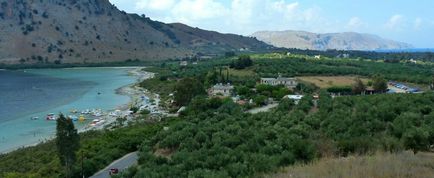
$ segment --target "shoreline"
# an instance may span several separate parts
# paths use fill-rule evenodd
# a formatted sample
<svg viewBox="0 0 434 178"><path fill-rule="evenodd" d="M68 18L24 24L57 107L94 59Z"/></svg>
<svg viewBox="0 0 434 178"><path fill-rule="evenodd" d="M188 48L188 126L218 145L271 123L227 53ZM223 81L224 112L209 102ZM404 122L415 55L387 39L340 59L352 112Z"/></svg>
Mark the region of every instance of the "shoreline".
<svg viewBox="0 0 434 178"><path fill-rule="evenodd" d="M145 67L120 67L123 68L130 68L132 69L128 71L128 75L130 75L136 77L136 82L133 83L125 86L123 86L115 90L115 94L127 96L131 99L128 103L122 105L118 105L116 108L106 111L110 112L118 110L124 115L128 113L132 105L136 105L137 107L137 101L139 101L141 96L143 95L147 95L150 93L143 93L137 86L138 83L144 80L148 79L153 78L155 74L150 72L144 71ZM92 126L88 125L78 130L79 133L88 132L86 131L95 130L100 130L109 125L113 124L116 120L118 118L122 116L105 116L102 120L106 121L103 124L99 125ZM127 116L124 116L128 119L134 119ZM151 96L146 96L149 97Z"/></svg>
<svg viewBox="0 0 434 178"><path fill-rule="evenodd" d="M120 95L128 96L130 98L128 103L116 106L117 107L104 111L108 113L116 110L120 110L124 113L128 112L130 108L129 106L133 105L137 99L140 99L140 96L147 95L151 93L145 93L137 87L138 83L144 80L149 79L154 77L154 73L144 71L145 67L136 67L130 66L132 67L80 67L83 68L111 68L132 69L127 71L127 75L134 77L136 80L135 82L121 87L115 90L115 94ZM111 124L115 122L118 117L112 116L105 116L100 119L106 121L102 124L97 126L90 126L91 122L86 122L86 126L79 128L76 127L78 133L81 133L93 130L101 130L106 126ZM31 147L50 141L56 138L52 135L47 137L31 143L20 146L15 147L7 150L1 151L0 154L7 154L14 151ZM76 68L68 68L71 69L78 69Z"/></svg>

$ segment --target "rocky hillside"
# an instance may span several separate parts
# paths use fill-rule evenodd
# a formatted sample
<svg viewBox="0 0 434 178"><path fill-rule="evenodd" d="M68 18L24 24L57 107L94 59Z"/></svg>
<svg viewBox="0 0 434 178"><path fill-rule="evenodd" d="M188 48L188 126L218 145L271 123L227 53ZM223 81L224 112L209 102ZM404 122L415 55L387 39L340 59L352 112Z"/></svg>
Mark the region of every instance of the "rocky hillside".
<svg viewBox="0 0 434 178"><path fill-rule="evenodd" d="M363 34L350 32L342 33L337 33L317 34L308 32L300 31L263 31L259 32L255 32L252 36L269 44L277 47L292 48L304 49L319 50L336 49L341 50L368 50L391 49L405 49L412 48L412 46L408 44L385 39L375 35L367 34Z"/></svg>
<svg viewBox="0 0 434 178"><path fill-rule="evenodd" d="M247 50L261 50L270 46L253 38L236 35L225 34L193 28L182 24L167 24L152 20L147 17L129 14L119 10L107 0L0 0L0 63L90 63L132 60L157 60L189 57L199 54L206 55L223 53L228 51Z"/></svg>

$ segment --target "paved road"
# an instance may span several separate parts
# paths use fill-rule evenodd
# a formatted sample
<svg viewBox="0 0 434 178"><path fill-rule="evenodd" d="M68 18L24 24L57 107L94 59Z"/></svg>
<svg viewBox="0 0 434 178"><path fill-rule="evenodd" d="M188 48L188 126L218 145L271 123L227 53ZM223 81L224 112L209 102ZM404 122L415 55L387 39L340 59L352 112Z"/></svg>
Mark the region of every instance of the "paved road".
<svg viewBox="0 0 434 178"><path fill-rule="evenodd" d="M105 168L89 178L110 178L110 177L109 173L110 169L115 168L119 169L119 171L121 171L127 169L127 168L136 164L137 164L138 156L138 152L135 152L128 154L118 160L115 161L111 164Z"/></svg>
<svg viewBox="0 0 434 178"><path fill-rule="evenodd" d="M277 104L272 104L259 108L255 108L247 111L247 113L256 114L263 112L267 112L273 108L277 107L279 105Z"/></svg>

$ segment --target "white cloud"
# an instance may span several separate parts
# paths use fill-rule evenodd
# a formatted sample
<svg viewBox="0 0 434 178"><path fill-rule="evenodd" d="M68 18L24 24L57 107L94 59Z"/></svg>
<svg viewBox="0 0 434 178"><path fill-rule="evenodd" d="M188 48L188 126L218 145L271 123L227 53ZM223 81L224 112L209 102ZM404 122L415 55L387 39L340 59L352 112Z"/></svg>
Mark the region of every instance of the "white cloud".
<svg viewBox="0 0 434 178"><path fill-rule="evenodd" d="M397 14L395 15L394 15L386 22L385 27L390 29L399 30L402 28L404 21L404 16L400 15L401 14Z"/></svg>
<svg viewBox="0 0 434 178"><path fill-rule="evenodd" d="M153 19L170 23L173 22L180 22L206 29L215 30L222 32L227 32L248 35L256 31L263 30L286 30L290 29L297 30L303 30L315 32L322 32L335 31L346 24L339 25L335 22L330 21L323 16L321 7L316 6L304 7L304 4L293 0L231 0L227 2L216 0L109 0L117 4L124 5L129 4L133 5L134 13L144 14Z"/></svg>
<svg viewBox="0 0 434 178"><path fill-rule="evenodd" d="M148 9L157 10L167 10L171 8L175 4L175 0L138 0L135 5L137 10L144 10Z"/></svg>
<svg viewBox="0 0 434 178"><path fill-rule="evenodd" d="M224 16L227 14L227 10L220 2L212 0L181 0L181 1L177 3L174 7L171 12L172 13L172 17L182 19L185 21L194 21L215 18Z"/></svg>
<svg viewBox="0 0 434 178"><path fill-rule="evenodd" d="M352 17L348 22L346 27L348 28L346 29L353 30L357 30L363 27L364 26L365 26L364 22L358 17Z"/></svg>
<svg viewBox="0 0 434 178"><path fill-rule="evenodd" d="M300 30L300 29L318 32L327 28L325 20L320 14L322 8L316 7L305 8L298 2L289 2L285 0L233 0L229 9L230 17L229 16L231 27L238 33L249 34L255 31L264 30L286 30L291 29Z"/></svg>
<svg viewBox="0 0 434 178"><path fill-rule="evenodd" d="M421 18L416 18L414 22L414 29L418 30L421 29L423 21Z"/></svg>

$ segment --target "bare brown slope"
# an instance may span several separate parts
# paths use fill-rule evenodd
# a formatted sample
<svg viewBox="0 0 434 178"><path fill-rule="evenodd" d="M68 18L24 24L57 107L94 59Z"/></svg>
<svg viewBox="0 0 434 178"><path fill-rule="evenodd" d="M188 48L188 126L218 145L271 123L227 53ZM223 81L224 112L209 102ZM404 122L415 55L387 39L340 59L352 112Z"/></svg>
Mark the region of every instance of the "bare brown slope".
<svg viewBox="0 0 434 178"><path fill-rule="evenodd" d="M324 158L308 165L297 165L286 168L278 173L263 176L263 177L276 178L337 178L335 177L367 178L430 178L434 177L434 155L431 153L419 153L415 155L409 152L403 152L401 153L378 153L372 156L353 156L345 158Z"/></svg>
<svg viewBox="0 0 434 178"><path fill-rule="evenodd" d="M254 50L268 47L268 45L251 38L220 34L216 32L212 32L218 39L202 35L202 33L211 33L200 29L196 29L186 32L185 29L192 28L187 26L169 25L136 15L120 11L107 0L0 0L0 63L50 63L54 62L61 63L85 63L124 61L129 59L152 60L187 57L201 53L221 53L231 50L237 50L242 47Z"/></svg>

